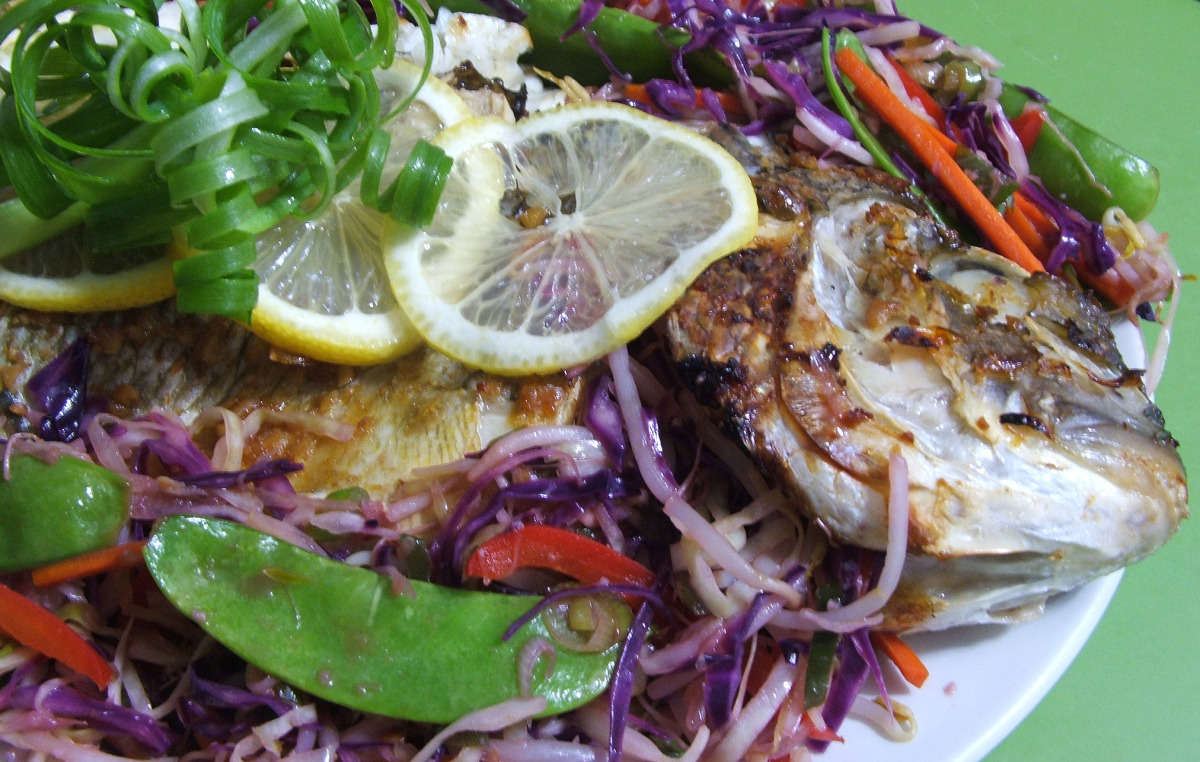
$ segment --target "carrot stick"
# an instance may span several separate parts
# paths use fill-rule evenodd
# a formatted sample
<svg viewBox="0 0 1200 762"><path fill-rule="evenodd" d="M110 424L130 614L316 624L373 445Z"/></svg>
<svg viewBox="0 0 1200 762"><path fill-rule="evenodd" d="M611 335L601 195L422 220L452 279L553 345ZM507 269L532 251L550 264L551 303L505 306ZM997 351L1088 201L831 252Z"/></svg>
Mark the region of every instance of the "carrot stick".
<svg viewBox="0 0 1200 762"><path fill-rule="evenodd" d="M1038 228L1030 219L1020 204L1014 202L1008 206L1003 216L1005 220L1025 243L1036 257L1043 262L1049 259L1050 251Z"/></svg>
<svg viewBox="0 0 1200 762"><path fill-rule="evenodd" d="M909 110L876 74L848 47L834 53L840 71L856 86L856 94L905 140L938 181L942 184L1000 253L1029 272L1044 271L1044 267L991 203L958 165L936 136L937 132Z"/></svg>
<svg viewBox="0 0 1200 762"><path fill-rule="evenodd" d="M624 86L624 95L631 100L648 106L652 106L653 102L645 85L636 83L631 83Z"/></svg>
<svg viewBox="0 0 1200 762"><path fill-rule="evenodd" d="M929 671L916 653L894 633L875 631L871 631L870 636L871 643L893 662L905 680L915 687L921 687L929 675Z"/></svg>
<svg viewBox="0 0 1200 762"><path fill-rule="evenodd" d="M62 582L116 570L132 568L143 563L142 547L147 543L143 540L101 549L69 558L38 568L32 572L33 584L40 587L56 585Z"/></svg>
<svg viewBox="0 0 1200 762"><path fill-rule="evenodd" d="M1040 207L1021 191L1015 191L1014 196L1015 204L1037 230L1043 235L1050 235L1058 232L1058 225L1044 213Z"/></svg>
<svg viewBox="0 0 1200 762"><path fill-rule="evenodd" d="M92 680L103 691L113 677L113 668L89 643L62 620L46 609L4 585L0 583L0 631L25 646L58 661Z"/></svg>

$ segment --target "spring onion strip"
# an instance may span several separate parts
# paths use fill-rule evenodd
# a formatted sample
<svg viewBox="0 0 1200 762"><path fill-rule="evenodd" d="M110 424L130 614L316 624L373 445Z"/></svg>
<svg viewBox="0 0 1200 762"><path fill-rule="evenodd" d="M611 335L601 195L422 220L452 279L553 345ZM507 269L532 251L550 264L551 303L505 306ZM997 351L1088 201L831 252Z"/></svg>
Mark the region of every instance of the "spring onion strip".
<svg viewBox="0 0 1200 762"><path fill-rule="evenodd" d="M413 227L423 227L429 224L435 214L438 200L447 181L452 161L441 149L421 139L415 145L393 187L392 197L389 209L394 218Z"/></svg>
<svg viewBox="0 0 1200 762"><path fill-rule="evenodd" d="M267 62L281 60L287 47L287 41L307 26L308 21L301 7L295 2L288 0L277 5L274 12L267 16L255 30L228 52L227 64L238 71L249 72ZM218 10L209 15L206 8L205 17L212 16L214 25L224 21L224 17ZM222 12L228 4L221 4L217 6ZM221 46L213 45L214 52L221 50Z"/></svg>
<svg viewBox="0 0 1200 762"><path fill-rule="evenodd" d="M0 237L0 260L10 255L32 247L49 237L57 236L81 224L89 207L84 202L75 202L62 211L48 219L40 218L19 199L11 199L0 205L0 230L4 231L4 235Z"/></svg>
<svg viewBox="0 0 1200 762"><path fill-rule="evenodd" d="M8 69L0 69L0 184L10 185L17 198L0 205L6 240L0 243L0 258L29 248L86 222L109 247L168 240L174 230L201 259L197 266L176 267L179 309L248 318L257 294L257 276L252 269L255 236L289 218L318 216L336 194L362 176L362 200L412 226L430 220L450 166L445 154L427 145L387 190L379 187L388 141L379 140L379 125L411 103L419 86L384 116L373 71L392 65L400 16L390 0L371 0L374 26L365 6L344 0L179 0L173 7L143 0L23 0L0 14L0 39L15 41ZM402 0L431 51L434 34L422 6L414 0ZM144 225L137 207L157 195L170 205L154 204ZM428 77L433 56L427 54L421 83Z"/></svg>

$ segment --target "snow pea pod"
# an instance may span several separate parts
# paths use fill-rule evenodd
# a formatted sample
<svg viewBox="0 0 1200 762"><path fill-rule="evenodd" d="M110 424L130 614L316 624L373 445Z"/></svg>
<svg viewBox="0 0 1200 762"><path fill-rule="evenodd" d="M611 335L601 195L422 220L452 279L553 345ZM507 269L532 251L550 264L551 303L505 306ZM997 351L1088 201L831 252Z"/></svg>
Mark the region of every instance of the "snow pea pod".
<svg viewBox="0 0 1200 762"><path fill-rule="evenodd" d="M1040 178L1048 190L1091 220L1098 222L1109 207L1118 206L1133 220L1143 220L1155 206L1159 192L1159 173L1152 165L1092 130L1080 124L1049 104L1042 104L1051 126L1041 128L1034 145L1027 151L1031 172ZM1012 120L1021 114L1030 98L1018 88L1006 83L999 101L1007 117Z"/></svg>
<svg viewBox="0 0 1200 762"><path fill-rule="evenodd" d="M611 74L600 55L593 48L582 33L563 38L579 19L582 0L508 0L526 16L520 23L529 30L534 48L523 61L560 76L572 76L583 84L596 85L608 82ZM631 75L636 83L659 77L673 78L672 57L675 49L690 39L681 29L661 29L656 22L618 9L604 7L585 28L595 34L600 47L618 69ZM685 65L697 84L712 87L725 87L732 83L732 73L720 55L710 48L685 57ZM444 7L452 11L496 15L494 10L478 0L431 0L433 9Z"/></svg>
<svg viewBox="0 0 1200 762"><path fill-rule="evenodd" d="M222 520L177 516L160 522L144 552L151 575L170 601L220 642L252 664L313 695L357 710L417 721L448 723L467 713L520 695L518 657L534 638L551 639L541 614L505 642L504 631L538 602L538 598L453 589L412 580L414 598L392 593L390 580L374 572L329 560L247 527ZM591 700L607 687L619 648L619 641L600 652L586 653L555 646L553 669L546 674L544 657L533 671L530 691L547 699L547 714L567 711ZM628 629L629 608L617 603L621 629Z"/></svg>
<svg viewBox="0 0 1200 762"><path fill-rule="evenodd" d="M11 571L31 568L111 545L128 518L128 485L120 476L98 465L72 457L63 456L51 464L29 454L16 454L9 459L9 478L0 480L0 571Z"/></svg>

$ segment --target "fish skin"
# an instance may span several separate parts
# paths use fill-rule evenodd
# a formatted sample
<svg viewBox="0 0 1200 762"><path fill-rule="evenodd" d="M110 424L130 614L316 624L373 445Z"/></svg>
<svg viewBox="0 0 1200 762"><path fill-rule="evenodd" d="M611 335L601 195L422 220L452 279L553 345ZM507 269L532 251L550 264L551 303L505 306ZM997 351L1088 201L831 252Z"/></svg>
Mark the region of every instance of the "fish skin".
<svg viewBox="0 0 1200 762"><path fill-rule="evenodd" d="M714 417L836 542L885 549L887 456L895 449L905 456L910 472L909 553L904 577L884 616L894 629L940 629L966 623L1010 621L1037 613L1048 594L1067 590L1146 556L1165 543L1188 513L1186 474L1161 413L1120 358L1107 315L1093 299L1057 277L1029 274L995 254L964 245L932 221L901 183L874 171L821 168L812 160L796 159L793 167L758 167L755 182L762 212L758 237L750 246L711 266L668 313L666 336L680 375Z"/></svg>
<svg viewBox="0 0 1200 762"><path fill-rule="evenodd" d="M79 336L85 336L91 345L87 394L106 399L112 413L125 417L166 410L190 425L206 408L225 407L243 418L257 409L324 416L354 427L349 441L338 441L292 421L268 420L246 444L243 468L264 459L285 458L305 466L290 478L298 492L321 494L348 486L362 486L373 496L386 498L418 468L448 463L480 449L496 436L524 425L565 422L574 413L584 381L561 375L505 379L476 372L427 347L392 362L363 368L336 366L280 354L240 325L222 318L177 314L169 304L121 312L89 314L43 314L0 304L0 339L3 343L4 365L0 380L8 411L0 430L5 436L27 429L25 386L31 376Z"/></svg>

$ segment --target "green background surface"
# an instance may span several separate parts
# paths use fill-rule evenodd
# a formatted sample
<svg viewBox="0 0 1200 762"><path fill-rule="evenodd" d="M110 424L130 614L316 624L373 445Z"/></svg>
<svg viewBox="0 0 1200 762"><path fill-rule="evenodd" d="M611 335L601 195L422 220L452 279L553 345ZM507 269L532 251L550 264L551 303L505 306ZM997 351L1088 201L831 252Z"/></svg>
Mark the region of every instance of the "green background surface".
<svg viewBox="0 0 1200 762"><path fill-rule="evenodd" d="M1038 88L1060 109L1150 161L1161 171L1162 193L1150 222L1170 235L1171 248L1184 273L1200 273L1200 3L1195 0L1134 0L1122 3L1079 0L898 0L900 11L966 43L980 45L1005 63L1001 73L1008 80ZM1100 625L1075 662L1032 714L987 758L988 762L1149 760L1157 762L1200 760L1200 522L1198 517L1186 523L1164 550L1129 569ZM1167 372L1157 395L1191 475L1200 470L1200 283L1184 283Z"/></svg>

